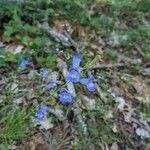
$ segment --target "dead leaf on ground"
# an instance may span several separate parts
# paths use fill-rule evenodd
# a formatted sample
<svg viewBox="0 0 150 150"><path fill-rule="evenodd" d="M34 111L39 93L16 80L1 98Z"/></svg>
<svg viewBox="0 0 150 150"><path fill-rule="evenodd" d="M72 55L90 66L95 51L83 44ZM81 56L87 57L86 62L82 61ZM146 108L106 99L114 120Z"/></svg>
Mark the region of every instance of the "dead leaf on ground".
<svg viewBox="0 0 150 150"><path fill-rule="evenodd" d="M6 51L10 52L15 54L20 53L24 51L24 47L22 45L10 44L5 47Z"/></svg>

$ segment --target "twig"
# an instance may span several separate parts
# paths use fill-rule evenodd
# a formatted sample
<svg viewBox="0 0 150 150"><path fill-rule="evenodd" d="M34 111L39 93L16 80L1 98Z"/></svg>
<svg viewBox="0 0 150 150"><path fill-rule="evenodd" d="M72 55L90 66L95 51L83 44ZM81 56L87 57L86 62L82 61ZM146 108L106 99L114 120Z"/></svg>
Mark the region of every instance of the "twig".
<svg viewBox="0 0 150 150"><path fill-rule="evenodd" d="M41 25L38 21L37 23L37 26L41 29L45 31L47 33L58 42L62 44L63 46L70 47L72 46L76 51L77 52L78 52L78 48L76 43L66 31L65 34L63 34L49 27L48 23L46 22L42 24Z"/></svg>
<svg viewBox="0 0 150 150"><path fill-rule="evenodd" d="M126 141L128 141L130 145L131 145L134 150L136 150L136 148L134 144L129 138L126 134L126 130L125 132L122 124L122 121L120 124L121 130L124 136Z"/></svg>
<svg viewBox="0 0 150 150"><path fill-rule="evenodd" d="M68 38L71 44L74 48L76 52L79 52L79 49L77 44L71 37L68 32L65 31L65 34Z"/></svg>
<svg viewBox="0 0 150 150"><path fill-rule="evenodd" d="M144 53L140 48L141 47L136 46L136 49L139 54L144 58L145 54Z"/></svg>
<svg viewBox="0 0 150 150"><path fill-rule="evenodd" d="M116 63L114 64L100 64L96 65L93 67L91 68L94 69L101 69L99 70L105 69L114 68L118 68L127 67L128 65L129 64L121 63Z"/></svg>

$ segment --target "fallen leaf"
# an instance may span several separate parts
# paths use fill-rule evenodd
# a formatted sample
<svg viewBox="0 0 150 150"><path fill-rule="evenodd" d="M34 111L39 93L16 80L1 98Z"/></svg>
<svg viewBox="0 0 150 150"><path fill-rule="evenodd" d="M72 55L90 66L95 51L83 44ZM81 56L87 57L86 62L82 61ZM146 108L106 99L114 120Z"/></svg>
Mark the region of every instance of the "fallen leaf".
<svg viewBox="0 0 150 150"><path fill-rule="evenodd" d="M47 130L54 127L53 126L53 125L51 121L51 118L47 118L42 121L40 121L40 123L41 127Z"/></svg>
<svg viewBox="0 0 150 150"><path fill-rule="evenodd" d="M22 45L18 45L14 50L14 54L16 54L21 53L24 47Z"/></svg>

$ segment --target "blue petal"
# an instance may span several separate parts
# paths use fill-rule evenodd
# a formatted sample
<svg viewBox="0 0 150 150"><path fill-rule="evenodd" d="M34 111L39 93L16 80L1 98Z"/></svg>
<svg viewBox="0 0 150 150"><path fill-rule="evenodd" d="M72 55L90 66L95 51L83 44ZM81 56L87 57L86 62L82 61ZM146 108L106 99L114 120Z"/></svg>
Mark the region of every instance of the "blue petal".
<svg viewBox="0 0 150 150"><path fill-rule="evenodd" d="M87 78L85 79L80 79L80 83L84 85L87 85L89 81L89 79Z"/></svg>
<svg viewBox="0 0 150 150"><path fill-rule="evenodd" d="M73 58L73 68L79 68L79 67L81 60L80 56L78 55L74 55Z"/></svg>
<svg viewBox="0 0 150 150"><path fill-rule="evenodd" d="M94 76L90 75L89 78L90 81L94 81L95 80Z"/></svg>
<svg viewBox="0 0 150 150"><path fill-rule="evenodd" d="M19 67L19 69L24 69L22 68L26 67L27 64L28 66L29 62L27 59L23 59L20 64Z"/></svg>
<svg viewBox="0 0 150 150"><path fill-rule="evenodd" d="M60 90L60 92L59 99L61 103L71 103L73 99L71 95L66 88L64 88Z"/></svg>
<svg viewBox="0 0 150 150"><path fill-rule="evenodd" d="M67 92L69 91L65 88L61 88L60 90L60 94L62 94L63 92Z"/></svg>
<svg viewBox="0 0 150 150"><path fill-rule="evenodd" d="M52 89L56 86L56 82L51 81L47 84L46 89L48 90Z"/></svg>
<svg viewBox="0 0 150 150"><path fill-rule="evenodd" d="M73 69L70 69L66 78L67 81L75 83L79 82L80 78L80 74L77 70L72 68Z"/></svg>
<svg viewBox="0 0 150 150"><path fill-rule="evenodd" d="M46 105L45 105L41 107L40 111L44 113L44 114L48 112L49 111L49 107Z"/></svg>
<svg viewBox="0 0 150 150"><path fill-rule="evenodd" d="M44 78L48 76L48 72L49 73L47 68L42 68L41 71L42 78L43 76Z"/></svg>
<svg viewBox="0 0 150 150"><path fill-rule="evenodd" d="M91 92L97 91L96 90L96 86L93 82L89 82L86 87L87 87L87 89Z"/></svg>
<svg viewBox="0 0 150 150"><path fill-rule="evenodd" d="M39 121L43 121L45 117L44 113L42 111L38 111L36 114L36 119Z"/></svg>
<svg viewBox="0 0 150 150"><path fill-rule="evenodd" d="M92 76L90 76L87 78L80 79L80 83L86 86L87 89L91 92L97 91L96 90L96 85L92 82L96 79Z"/></svg>

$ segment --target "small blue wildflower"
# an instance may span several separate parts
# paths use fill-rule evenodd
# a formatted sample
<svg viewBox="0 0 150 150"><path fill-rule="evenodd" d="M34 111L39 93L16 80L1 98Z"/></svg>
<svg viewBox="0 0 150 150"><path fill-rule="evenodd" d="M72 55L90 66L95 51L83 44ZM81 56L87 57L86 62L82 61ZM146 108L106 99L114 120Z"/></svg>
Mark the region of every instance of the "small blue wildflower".
<svg viewBox="0 0 150 150"><path fill-rule="evenodd" d="M80 79L80 83L86 86L87 89L91 92L97 91L96 90L96 86L93 81L96 79L92 76L90 76L90 77L82 79Z"/></svg>
<svg viewBox="0 0 150 150"><path fill-rule="evenodd" d="M41 111L40 110L36 113L36 117L37 121L43 121L45 117L45 114Z"/></svg>
<svg viewBox="0 0 150 150"><path fill-rule="evenodd" d="M26 67L26 65L30 64L28 63L30 62L26 59L23 59L20 64L18 68L20 70Z"/></svg>
<svg viewBox="0 0 150 150"><path fill-rule="evenodd" d="M80 78L80 74L79 71L73 68L70 68L68 74L66 78L67 81L75 83L79 82Z"/></svg>
<svg viewBox="0 0 150 150"><path fill-rule="evenodd" d="M36 119L39 121L43 121L45 119L46 115L46 114L49 110L49 107L46 105L45 105L41 107L36 114Z"/></svg>
<svg viewBox="0 0 150 150"><path fill-rule="evenodd" d="M71 95L66 88L61 88L60 91L59 99L61 103L71 103L73 99Z"/></svg>
<svg viewBox="0 0 150 150"><path fill-rule="evenodd" d="M43 78L46 78L47 77L49 72L48 69L49 68L42 68L40 71L41 74Z"/></svg>
<svg viewBox="0 0 150 150"><path fill-rule="evenodd" d="M47 84L46 89L48 90L52 89L57 85L56 82L51 81Z"/></svg>
<svg viewBox="0 0 150 150"><path fill-rule="evenodd" d="M41 107L40 111L44 113L47 113L49 111L49 107L46 105L45 105Z"/></svg>
<svg viewBox="0 0 150 150"><path fill-rule="evenodd" d="M73 58L73 64L71 68L69 69L68 74L66 78L67 81L75 83L79 82L80 78L80 68L79 67L81 60L80 56L76 55L74 55Z"/></svg>

